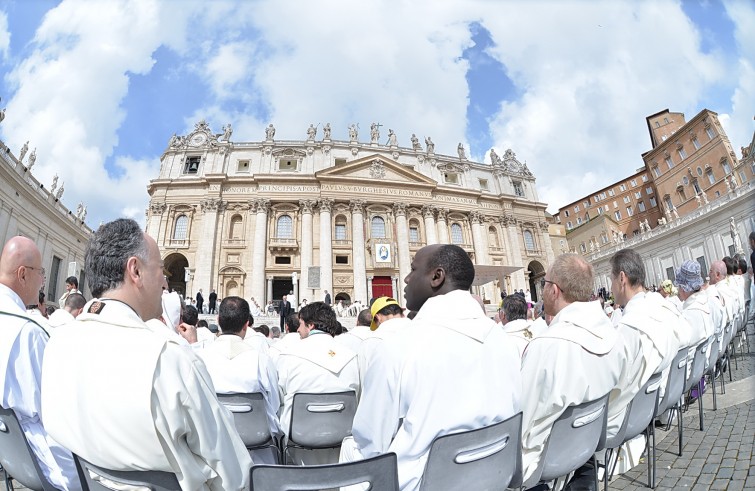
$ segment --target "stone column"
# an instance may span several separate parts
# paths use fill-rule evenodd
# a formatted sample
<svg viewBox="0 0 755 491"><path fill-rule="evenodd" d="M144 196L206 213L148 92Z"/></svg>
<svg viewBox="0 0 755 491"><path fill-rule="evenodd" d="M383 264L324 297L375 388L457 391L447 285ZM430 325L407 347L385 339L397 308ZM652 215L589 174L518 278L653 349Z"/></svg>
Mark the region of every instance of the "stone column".
<svg viewBox="0 0 755 491"><path fill-rule="evenodd" d="M487 263L486 259L487 253L484 245L482 233L482 215L477 211L473 211L469 213L469 218L471 225L473 242L473 246L475 253L475 264L483 265Z"/></svg>
<svg viewBox="0 0 755 491"><path fill-rule="evenodd" d="M202 227L200 235L198 239L196 256L197 260L195 267L195 279L192 286L198 291L201 288L208 292L212 287L217 289L215 283L216 277L216 272L212 270L215 263L215 259L218 218L218 212L222 207L222 201L218 199L210 198L200 201L200 207L202 214Z"/></svg>
<svg viewBox="0 0 755 491"><path fill-rule="evenodd" d="M507 243L506 250L510 252L510 266L524 267L518 233L517 226L517 221L512 214L509 213L502 216L500 219L506 233L504 239ZM525 277L524 270L522 269L511 275L512 279L511 288L517 289L524 289L527 287ZM512 293L510 290L506 293Z"/></svg>
<svg viewBox="0 0 755 491"><path fill-rule="evenodd" d="M432 207L428 205L422 206L422 213L424 217L426 237L427 241L427 245L435 244L438 243L436 231L434 215L434 211Z"/></svg>
<svg viewBox="0 0 755 491"><path fill-rule="evenodd" d="M406 216L406 203L395 203L393 208L396 221L399 274L399 282L409 274L411 267L411 262L409 248L408 228ZM402 293L397 288L393 295L399 295L398 297L394 296L403 307L406 303Z"/></svg>
<svg viewBox="0 0 755 491"><path fill-rule="evenodd" d="M333 203L333 199L322 199L319 201L320 221L320 242L319 246L320 270L320 298L324 298L324 290L328 290L331 294L334 303L335 301L335 293L332 288L332 248L331 225L331 214Z"/></svg>
<svg viewBox="0 0 755 491"><path fill-rule="evenodd" d="M146 229L146 233L157 241L160 233L161 218L167 207L166 203L150 203L147 213L148 213L148 221ZM187 239L189 238L187 234Z"/></svg>
<svg viewBox="0 0 755 491"><path fill-rule="evenodd" d="M268 277L267 282L267 297L264 302L265 307L266 306L268 301L273 300L273 279Z"/></svg>
<svg viewBox="0 0 755 491"><path fill-rule="evenodd" d="M367 280L367 296L366 300L365 307L369 307L369 301L372 297L372 285L373 277L368 277Z"/></svg>
<svg viewBox="0 0 755 491"><path fill-rule="evenodd" d="M300 255L301 277L300 288L298 300L300 301L304 298L311 299L313 295L314 290L309 287L309 269L312 265L313 237L313 211L316 205L316 200L299 200L301 218L301 240Z"/></svg>
<svg viewBox="0 0 755 491"><path fill-rule="evenodd" d="M256 208L255 234L252 255L252 282L251 289L253 298L265 298L265 275L267 249L266 251L268 226L267 227L268 214L270 207L270 199L259 198L249 203ZM265 300L270 300L270 297Z"/></svg>
<svg viewBox="0 0 755 491"><path fill-rule="evenodd" d="M399 291L397 284L398 283L398 279L394 277L391 277L392 293L392 298L399 300L400 300L403 295L401 296L398 295Z"/></svg>
<svg viewBox="0 0 755 491"><path fill-rule="evenodd" d="M354 300L358 300L361 302L369 302L367 287L366 268L366 257L364 231L364 212L365 200L350 200L352 228L352 252L354 283Z"/></svg>
<svg viewBox="0 0 755 491"><path fill-rule="evenodd" d="M438 208L437 211L438 238L438 242L442 244L450 244L449 228L448 230L447 217L448 209Z"/></svg>
<svg viewBox="0 0 755 491"><path fill-rule="evenodd" d="M548 225L547 221L544 221L539 224L541 230L542 252L545 253L548 264L546 266L546 270L549 265L553 264L555 257L554 252L552 248L550 237L548 231ZM606 244L605 247L607 247L611 244Z"/></svg>

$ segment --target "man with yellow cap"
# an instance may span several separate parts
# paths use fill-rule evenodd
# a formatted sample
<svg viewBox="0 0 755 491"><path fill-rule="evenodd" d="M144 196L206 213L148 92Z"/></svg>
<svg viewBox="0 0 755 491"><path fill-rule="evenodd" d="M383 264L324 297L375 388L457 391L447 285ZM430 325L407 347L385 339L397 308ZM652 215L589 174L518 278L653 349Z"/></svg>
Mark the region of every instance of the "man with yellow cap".
<svg viewBox="0 0 755 491"><path fill-rule="evenodd" d="M370 310L372 318L370 326L370 333L363 341L358 351L358 359L360 375L360 380L363 380L367 369L371 362L375 353L375 350L382 341L396 335L400 335L410 324L412 321L404 316L403 310L395 299L385 296L376 299L373 303Z"/></svg>

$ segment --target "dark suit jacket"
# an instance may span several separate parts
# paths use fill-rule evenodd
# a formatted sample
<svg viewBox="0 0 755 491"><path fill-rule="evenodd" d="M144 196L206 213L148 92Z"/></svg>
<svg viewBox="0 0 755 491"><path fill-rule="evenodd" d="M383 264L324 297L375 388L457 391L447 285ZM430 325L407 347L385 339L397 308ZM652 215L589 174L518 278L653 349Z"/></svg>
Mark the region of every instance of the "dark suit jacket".
<svg viewBox="0 0 755 491"><path fill-rule="evenodd" d="M209 303L212 307L213 306L216 304L217 298L217 293L213 292L209 294Z"/></svg>
<svg viewBox="0 0 755 491"><path fill-rule="evenodd" d="M204 301L203 296L201 293L202 292L198 292L196 296L197 308L200 312L201 313L202 306Z"/></svg>
<svg viewBox="0 0 755 491"><path fill-rule="evenodd" d="M292 308L290 302L286 301L285 302L281 301L279 305L279 309L280 317L283 319L287 316L292 312Z"/></svg>
<svg viewBox="0 0 755 491"><path fill-rule="evenodd" d="M331 296L328 292L328 294L326 294L324 299L324 303L328 305L331 305Z"/></svg>

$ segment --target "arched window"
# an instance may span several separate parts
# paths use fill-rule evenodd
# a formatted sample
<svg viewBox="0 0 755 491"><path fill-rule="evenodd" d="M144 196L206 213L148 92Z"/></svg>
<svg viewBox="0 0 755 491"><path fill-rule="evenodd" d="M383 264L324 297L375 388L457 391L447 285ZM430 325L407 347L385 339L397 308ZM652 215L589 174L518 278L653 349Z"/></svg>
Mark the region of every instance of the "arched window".
<svg viewBox="0 0 755 491"><path fill-rule="evenodd" d="M533 234L529 230L525 230L523 234L524 238L525 247L527 251L535 251L535 243Z"/></svg>
<svg viewBox="0 0 755 491"><path fill-rule="evenodd" d="M386 238L385 221L382 217L376 216L372 218L371 225L371 238Z"/></svg>
<svg viewBox="0 0 755 491"><path fill-rule="evenodd" d="M492 247L496 247L496 248L500 247L499 242L498 234L496 228L492 226L490 226L488 230L488 238L489 246Z"/></svg>
<svg viewBox="0 0 755 491"><path fill-rule="evenodd" d="M185 215L181 215L176 218L175 222L173 240L186 240L187 236L188 224L188 217Z"/></svg>
<svg viewBox="0 0 755 491"><path fill-rule="evenodd" d="M347 240L347 221L345 215L338 215L335 219L335 240Z"/></svg>
<svg viewBox="0 0 755 491"><path fill-rule="evenodd" d="M279 238L293 238L293 222L292 218L288 215L281 215L277 221L276 236Z"/></svg>
<svg viewBox="0 0 755 491"><path fill-rule="evenodd" d="M463 240L462 227L457 223L453 223L451 226L451 240L452 244L463 244Z"/></svg>
<svg viewBox="0 0 755 491"><path fill-rule="evenodd" d="M229 239L242 239L242 217L239 215L234 215L231 219L230 223L229 232Z"/></svg>
<svg viewBox="0 0 755 491"><path fill-rule="evenodd" d="M419 243L420 239L419 222L415 219L411 219L409 222L409 243Z"/></svg>

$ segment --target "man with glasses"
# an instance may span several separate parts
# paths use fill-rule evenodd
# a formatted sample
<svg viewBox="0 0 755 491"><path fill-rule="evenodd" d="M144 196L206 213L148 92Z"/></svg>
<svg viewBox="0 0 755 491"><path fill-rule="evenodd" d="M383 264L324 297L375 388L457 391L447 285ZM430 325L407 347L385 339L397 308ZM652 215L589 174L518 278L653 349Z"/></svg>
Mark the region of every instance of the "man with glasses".
<svg viewBox="0 0 755 491"><path fill-rule="evenodd" d="M589 302L593 285L593 267L577 254L564 254L557 257L544 278L543 299L545 313L554 317L545 332L531 339L523 356L521 372L523 388L522 408L523 412L522 433L523 465L525 487L536 485L539 477L536 472L554 422L570 406L598 399L609 393L616 385L626 362L619 335L601 308L598 301Z"/></svg>
<svg viewBox="0 0 755 491"><path fill-rule="evenodd" d="M28 238L17 236L7 242L0 257L0 321L2 325L0 332L0 383L2 387L2 406L13 410L18 418L21 427L46 479L59 489L82 489L80 484L71 454L51 439L41 421L41 400L40 395L42 364L49 337L41 326L27 315L26 305L37 303L39 291L45 281L45 269L41 266L42 258L37 246Z"/></svg>

